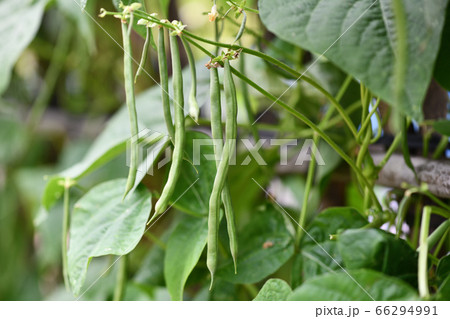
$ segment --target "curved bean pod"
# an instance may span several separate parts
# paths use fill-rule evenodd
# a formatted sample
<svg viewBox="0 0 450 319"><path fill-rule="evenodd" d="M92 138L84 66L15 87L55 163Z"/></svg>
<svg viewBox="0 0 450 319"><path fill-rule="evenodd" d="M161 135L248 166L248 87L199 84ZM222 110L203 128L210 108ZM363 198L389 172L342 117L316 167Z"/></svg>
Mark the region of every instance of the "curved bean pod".
<svg viewBox="0 0 450 319"><path fill-rule="evenodd" d="M165 49L165 33L164 28L160 27L159 29L158 46L157 52L158 54L158 61L160 77L163 109L167 129L173 143L175 136L175 131L172 119L170 108L170 100L168 84L169 82L168 72L167 59Z"/></svg>
<svg viewBox="0 0 450 319"><path fill-rule="evenodd" d="M219 215L220 211L220 197L226 181L230 157L231 157L235 150L235 145L237 122L237 108L236 91L231 72L230 66L228 60L225 60L224 65L224 89L226 101L226 117L225 134L226 138L214 182L209 204L208 235L207 260L207 266L211 274L211 290L214 280L214 276L217 266L218 242Z"/></svg>
<svg viewBox="0 0 450 319"><path fill-rule="evenodd" d="M221 104L220 83L217 68L210 68L210 91L211 123L211 131L214 144L214 150L217 161L216 160L216 165L218 168L220 161L218 160L223 148L223 135L221 117L222 113ZM222 200L224 207L225 214L229 239L230 251L234 262L235 272L237 272L237 253L238 249L236 231L234 211L233 210L230 192L227 184L225 184L222 193Z"/></svg>
<svg viewBox="0 0 450 319"><path fill-rule="evenodd" d="M177 40L176 35L170 35L170 42L172 62L173 76L174 102L175 128L174 150L173 151L172 162L167 180L160 197L155 206L155 212L149 223L151 223L154 219L165 211L169 203L169 201L173 193L181 171L181 165L183 160L185 139L184 106L183 84L181 64Z"/></svg>
<svg viewBox="0 0 450 319"><path fill-rule="evenodd" d="M193 121L198 121L199 113L199 107L196 96L197 94L197 79L195 62L193 54L189 44L186 39L182 36L180 36L181 39L186 52L191 73L191 80L192 80L189 98L189 112L190 116L195 120Z"/></svg>
<svg viewBox="0 0 450 319"><path fill-rule="evenodd" d="M139 76L141 74L148 56L148 52L152 34L150 28L147 27L146 30L146 38L144 44L141 58L139 66L134 79L134 83L136 83Z"/></svg>
<svg viewBox="0 0 450 319"><path fill-rule="evenodd" d="M129 29L132 27L131 20L129 28L126 23L122 23L122 31L124 54L124 75L126 99L130 122L131 136L130 164L124 199L129 192L134 186L136 178L138 162L138 145L137 143L138 127L137 115L135 103L134 88L133 72L132 63L130 34Z"/></svg>

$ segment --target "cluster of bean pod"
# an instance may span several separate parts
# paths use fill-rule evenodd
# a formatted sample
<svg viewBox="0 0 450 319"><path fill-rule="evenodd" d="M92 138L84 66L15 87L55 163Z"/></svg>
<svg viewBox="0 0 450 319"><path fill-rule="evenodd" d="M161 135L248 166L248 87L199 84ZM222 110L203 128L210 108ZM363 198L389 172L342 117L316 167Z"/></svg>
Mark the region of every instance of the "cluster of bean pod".
<svg viewBox="0 0 450 319"><path fill-rule="evenodd" d="M209 202L207 253L207 266L211 274L211 288L217 267L218 253L218 238L220 218L220 210L223 204L229 238L230 249L236 271L237 243L235 221L230 193L227 183L227 177L230 158L234 153L237 130L237 107L236 90L229 61L238 57L239 52L229 51L212 60L206 65L210 70L210 89L211 127L217 170ZM173 29L169 35L172 66L173 102L173 120L170 104L168 70L165 42L165 29L159 25L158 43L153 45L157 48L163 111L168 133L174 147L171 164L167 181L155 206L155 211L149 222L153 222L167 210L179 177L183 160L185 141L185 123L183 81L179 50L177 38L180 38L187 56L191 72L191 85L189 97L189 114L196 122L199 114L199 108L196 97L197 89L196 67L192 52L188 42L183 36L182 31L184 27L179 21L172 21ZM156 25L142 19L138 23L147 27L147 34L139 68L133 81L132 72L132 61L130 36L133 20L133 10L139 9L136 3L136 7L128 6L123 7L124 11L121 17L124 53L124 72L126 97L130 120L132 136L137 136L138 128L134 94L134 83L141 72L146 59L149 45L153 41L150 28ZM131 162L125 196L134 186L136 178L138 152L136 139L132 139L131 152ZM226 104L225 142L223 138L221 96L218 68L224 68L223 84ZM162 21L169 23L166 19Z"/></svg>

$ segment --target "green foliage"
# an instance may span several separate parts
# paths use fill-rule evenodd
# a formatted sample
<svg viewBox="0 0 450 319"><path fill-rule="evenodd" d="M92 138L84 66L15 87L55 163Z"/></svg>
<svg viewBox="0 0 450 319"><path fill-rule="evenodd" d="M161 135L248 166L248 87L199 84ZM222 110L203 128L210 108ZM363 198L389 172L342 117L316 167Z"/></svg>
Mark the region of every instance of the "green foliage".
<svg viewBox="0 0 450 319"><path fill-rule="evenodd" d="M338 242L330 240L330 235L334 235L338 234L344 230L355 228L360 228L368 223L354 208L348 208L342 207L340 208L330 208L320 213L312 222L307 230L308 234L304 236L302 243L301 258L301 268L293 270L300 276L301 273L304 281L325 273L339 271L343 265L343 260L341 254L338 249Z"/></svg>
<svg viewBox="0 0 450 319"><path fill-rule="evenodd" d="M2 26L0 29L0 37L2 40L2 45L0 51L0 59L2 62L0 65L0 95L2 95L7 87L11 76L11 71L23 50L27 47L34 38L41 22L47 0L41 0L32 2L27 0L17 0L12 2L5 0L0 2L0 19Z"/></svg>
<svg viewBox="0 0 450 319"><path fill-rule="evenodd" d="M362 270L350 271L347 273L342 272L333 274L325 274L312 279L306 282L298 288L289 296L289 300L304 301L308 300L313 301L324 301L328 300L341 301L372 301L417 300L418 297L415 291L411 287L395 277L389 277L372 270L360 269Z"/></svg>
<svg viewBox="0 0 450 319"><path fill-rule="evenodd" d="M123 190L126 184L125 180L120 179L103 183L93 188L75 204L72 216L68 257L68 268L71 286L75 295L79 294L84 282L87 268L91 258L107 255L124 255L133 250L140 240L145 230L145 224L151 210L151 196L146 190L140 187L124 201L122 201Z"/></svg>
<svg viewBox="0 0 450 319"><path fill-rule="evenodd" d="M402 1L406 16L407 44L407 64L415 67L408 67L405 76L404 90L397 106L394 89L396 81L395 74L396 56L398 48L396 37L399 31L396 27L393 1L383 0L376 2L369 0L352 0L350 5L344 2L328 0L301 1L295 0L260 0L259 4L262 21L268 29L283 39L318 54L322 54L335 63L342 69L363 82L370 90L408 115L419 121L423 119L421 105L426 93L439 47L444 20L444 13L448 0L433 1L431 5L424 0Z"/></svg>
<svg viewBox="0 0 450 319"><path fill-rule="evenodd" d="M417 283L417 254L404 240L395 238L395 236L378 229L356 229L352 230L347 230L338 236L338 248L347 269L355 269L366 268L376 270L388 275L402 279L414 285Z"/></svg>
<svg viewBox="0 0 450 319"><path fill-rule="evenodd" d="M209 160L204 156L210 156L214 154L212 140L204 133L190 131L186 133L186 146L185 159L182 165L181 174L170 202L179 210L198 216L206 216L208 213L208 199L211 193L216 169L214 161ZM201 153L195 155L200 158L194 158L194 140ZM204 143L206 145L200 145Z"/></svg>
<svg viewBox="0 0 450 319"><path fill-rule="evenodd" d="M266 281L266 282L259 292L257 296L252 300L257 301L286 301L288 297L292 292L292 290L288 284L284 281L280 279L270 279Z"/></svg>
<svg viewBox="0 0 450 319"><path fill-rule="evenodd" d="M183 290L188 277L197 263L206 244L207 236L207 219L189 216L185 216L171 234L167 245L167 249L164 260L164 275L168 290L173 300L183 300Z"/></svg>
<svg viewBox="0 0 450 319"><path fill-rule="evenodd" d="M271 204L267 204L262 207L254 211L251 219L243 232L238 232L239 235L238 240L239 251L237 259L237 267L238 271L236 275L234 269L232 260L220 267L217 273L218 277L233 283L255 283L274 273L293 255L294 251L293 239L287 229L283 217L279 211L274 208Z"/></svg>

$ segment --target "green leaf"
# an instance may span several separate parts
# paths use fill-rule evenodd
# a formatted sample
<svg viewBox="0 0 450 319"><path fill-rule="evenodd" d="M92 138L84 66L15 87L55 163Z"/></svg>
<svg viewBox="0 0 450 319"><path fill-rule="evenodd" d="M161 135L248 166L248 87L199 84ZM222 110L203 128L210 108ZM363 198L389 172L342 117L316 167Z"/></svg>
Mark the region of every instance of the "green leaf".
<svg viewBox="0 0 450 319"><path fill-rule="evenodd" d="M337 271L341 270L341 265L343 268L343 261L338 250L336 241L327 241L321 243L318 245L313 245L307 246L301 250L302 262L302 270L303 280L307 280L325 273L331 272L333 273Z"/></svg>
<svg viewBox="0 0 450 319"><path fill-rule="evenodd" d="M418 300L418 297L414 289L402 281L396 278L387 276L381 273L372 270L360 269L362 270L349 271L348 274L343 272L334 274L330 273L314 278L306 282L299 287L290 295L289 300L301 301L371 301Z"/></svg>
<svg viewBox="0 0 450 319"><path fill-rule="evenodd" d="M133 250L140 240L145 230L146 222L149 216L151 208L151 196L145 188L139 188L122 202L123 190L126 184L126 179L119 179L103 183L95 187L88 192L75 204L72 215L68 256L68 268L71 286L74 294L78 295L84 282L88 265L91 258L106 255L124 255Z"/></svg>
<svg viewBox="0 0 450 319"><path fill-rule="evenodd" d="M257 210L252 213L252 217L248 224L238 233L238 239L239 253L237 259L237 274L235 274L233 264L231 260L218 269L217 276L233 283L254 283L259 281L272 274L276 271L290 259L294 252L294 245L293 240L285 225L283 216L271 205L267 204L264 208Z"/></svg>
<svg viewBox="0 0 450 319"><path fill-rule="evenodd" d="M450 62L448 58L450 55L450 7L448 4L447 7L445 20L445 24L443 28L440 47L438 55L434 69L434 76L441 86L445 88L448 91L450 91Z"/></svg>
<svg viewBox="0 0 450 319"><path fill-rule="evenodd" d="M436 277L439 283L441 283L450 276L450 255L448 255L446 256L441 258L439 261L436 271Z"/></svg>
<svg viewBox="0 0 450 319"><path fill-rule="evenodd" d="M437 297L436 295L437 300L446 301L450 300L450 276L447 276L447 277L444 281L439 287L438 291L437 292Z"/></svg>
<svg viewBox="0 0 450 319"><path fill-rule="evenodd" d="M330 208L320 213L312 222L307 230L310 236L306 235L303 238L301 248L302 267L296 270L298 276L302 275L304 281L322 274L330 272L335 272L341 269L343 265L343 261L338 250L336 241L330 241L329 236L340 232L346 229L359 228L367 224L367 222L354 208L340 207L336 208Z"/></svg>
<svg viewBox="0 0 450 319"><path fill-rule="evenodd" d="M302 247L305 247L309 245L313 245L327 241L329 241L329 235L336 234L343 230L362 227L367 224L366 219L360 215L356 209L348 207L336 207L334 208L330 208L323 211L316 217L308 228L308 232L310 236L306 235L303 238Z"/></svg>
<svg viewBox="0 0 450 319"><path fill-rule="evenodd" d="M165 250L158 246L154 246L145 257L138 271L133 279L134 282L139 284L153 286L164 286L164 265L163 263L165 254Z"/></svg>
<svg viewBox="0 0 450 319"><path fill-rule="evenodd" d="M258 294L253 300L256 301L286 301L288 297L292 292L291 288L284 280L278 279L269 279L264 285L261 289Z"/></svg>
<svg viewBox="0 0 450 319"><path fill-rule="evenodd" d="M26 0L17 0L13 1L0 1L0 19L1 23L0 34L0 39L2 39L2 44L0 48L0 79L0 95L2 95L8 86L10 79L13 67L23 51L30 43L34 38L39 28L47 0L32 1Z"/></svg>
<svg viewBox="0 0 450 319"><path fill-rule="evenodd" d="M441 120L439 121L435 121L433 124L433 128L439 133L446 136L450 136L450 121L446 120Z"/></svg>
<svg viewBox="0 0 450 319"><path fill-rule="evenodd" d="M188 131L186 135L185 157L188 159L183 161L180 177L178 181L173 195L171 201L177 209L198 216L207 215L209 210L209 198L211 193L216 172L216 164L214 160L208 159L204 156L214 156L213 141L209 136L201 132ZM200 158L194 158L194 154Z"/></svg>
<svg viewBox="0 0 450 319"><path fill-rule="evenodd" d="M395 91L396 83L395 74L396 56L398 48L396 24L392 0L366 0L336 1L331 0L259 0L260 17L268 29L282 39L318 54L322 54L341 68L361 81L375 94L404 113L419 121L423 119L421 108L432 74L434 64L438 51L445 15L447 0L426 1L422 0L402 0L406 18L405 25L407 36L406 46L407 62L403 61L407 67L403 85L404 89L397 105Z"/></svg>
<svg viewBox="0 0 450 319"><path fill-rule="evenodd" d="M347 269L352 269L367 268L379 271L384 273L404 280L414 285L417 283L417 254L404 240L395 238L395 236L379 229L356 229L352 230L348 230L338 236L338 248Z"/></svg>
<svg viewBox="0 0 450 319"><path fill-rule="evenodd" d="M27 138L27 134L26 129L19 119L12 116L6 116L0 113L0 163L3 164L12 163L18 159L23 153L27 144L26 140Z"/></svg>
<svg viewBox="0 0 450 319"><path fill-rule="evenodd" d="M86 12L83 11L86 7L87 0L81 0L79 7L73 0L58 0L58 6L65 16L69 18L75 22L77 28L78 34L80 34L85 42L88 50L91 54L95 52L96 47L95 40L95 33L93 27L92 22ZM80 5L81 7L83 10L80 10Z"/></svg>
<svg viewBox="0 0 450 319"><path fill-rule="evenodd" d="M180 222L171 235L168 242L164 262L164 276L166 281L166 285L172 299L178 301L183 299L183 292L186 281L199 259L206 244L208 231L207 218L200 218L186 215Z"/></svg>

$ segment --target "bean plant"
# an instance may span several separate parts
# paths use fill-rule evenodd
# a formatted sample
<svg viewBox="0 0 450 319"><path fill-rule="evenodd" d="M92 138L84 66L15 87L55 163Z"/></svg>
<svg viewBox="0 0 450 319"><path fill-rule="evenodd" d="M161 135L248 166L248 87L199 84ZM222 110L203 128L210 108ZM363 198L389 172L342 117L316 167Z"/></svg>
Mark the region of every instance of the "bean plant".
<svg viewBox="0 0 450 319"><path fill-rule="evenodd" d="M29 251L38 262L29 283L37 292L28 296L19 288L0 291L0 299L151 300L248 300L271 301L302 300L450 300L450 204L448 146L450 127L448 116L450 7L447 0L404 0L380 1L286 0L202 0L194 2L206 10L183 10L185 1L128 0L116 1L45 0L8 2L0 0L0 12L7 12L0 32L10 50L0 50L4 63L0 70L2 152L0 170L1 217L6 220L0 231L9 240L19 221L5 213L27 211L24 244L17 243L17 251ZM44 130L54 109L48 105L73 100L74 72L81 78L83 95L92 97L92 109L83 108L80 113L92 118L100 107L95 98L125 104L110 116L96 137L79 150L66 141L50 160L34 148L50 147ZM50 59L38 94L23 66L50 50ZM35 100L23 121L14 118L12 105L26 104L18 92L23 85ZM45 46L45 15L59 18L54 47ZM12 264L21 262L2 242L0 250ZM31 18L29 25L12 27L26 16ZM119 92L100 94L110 84ZM0 288L15 285L0 277ZM86 66L76 70L71 58ZM39 192L28 176L35 174ZM103 71L89 77L89 69ZM118 49L113 55L103 47ZM61 107L63 114L75 112ZM77 141L69 133L64 139Z"/></svg>

